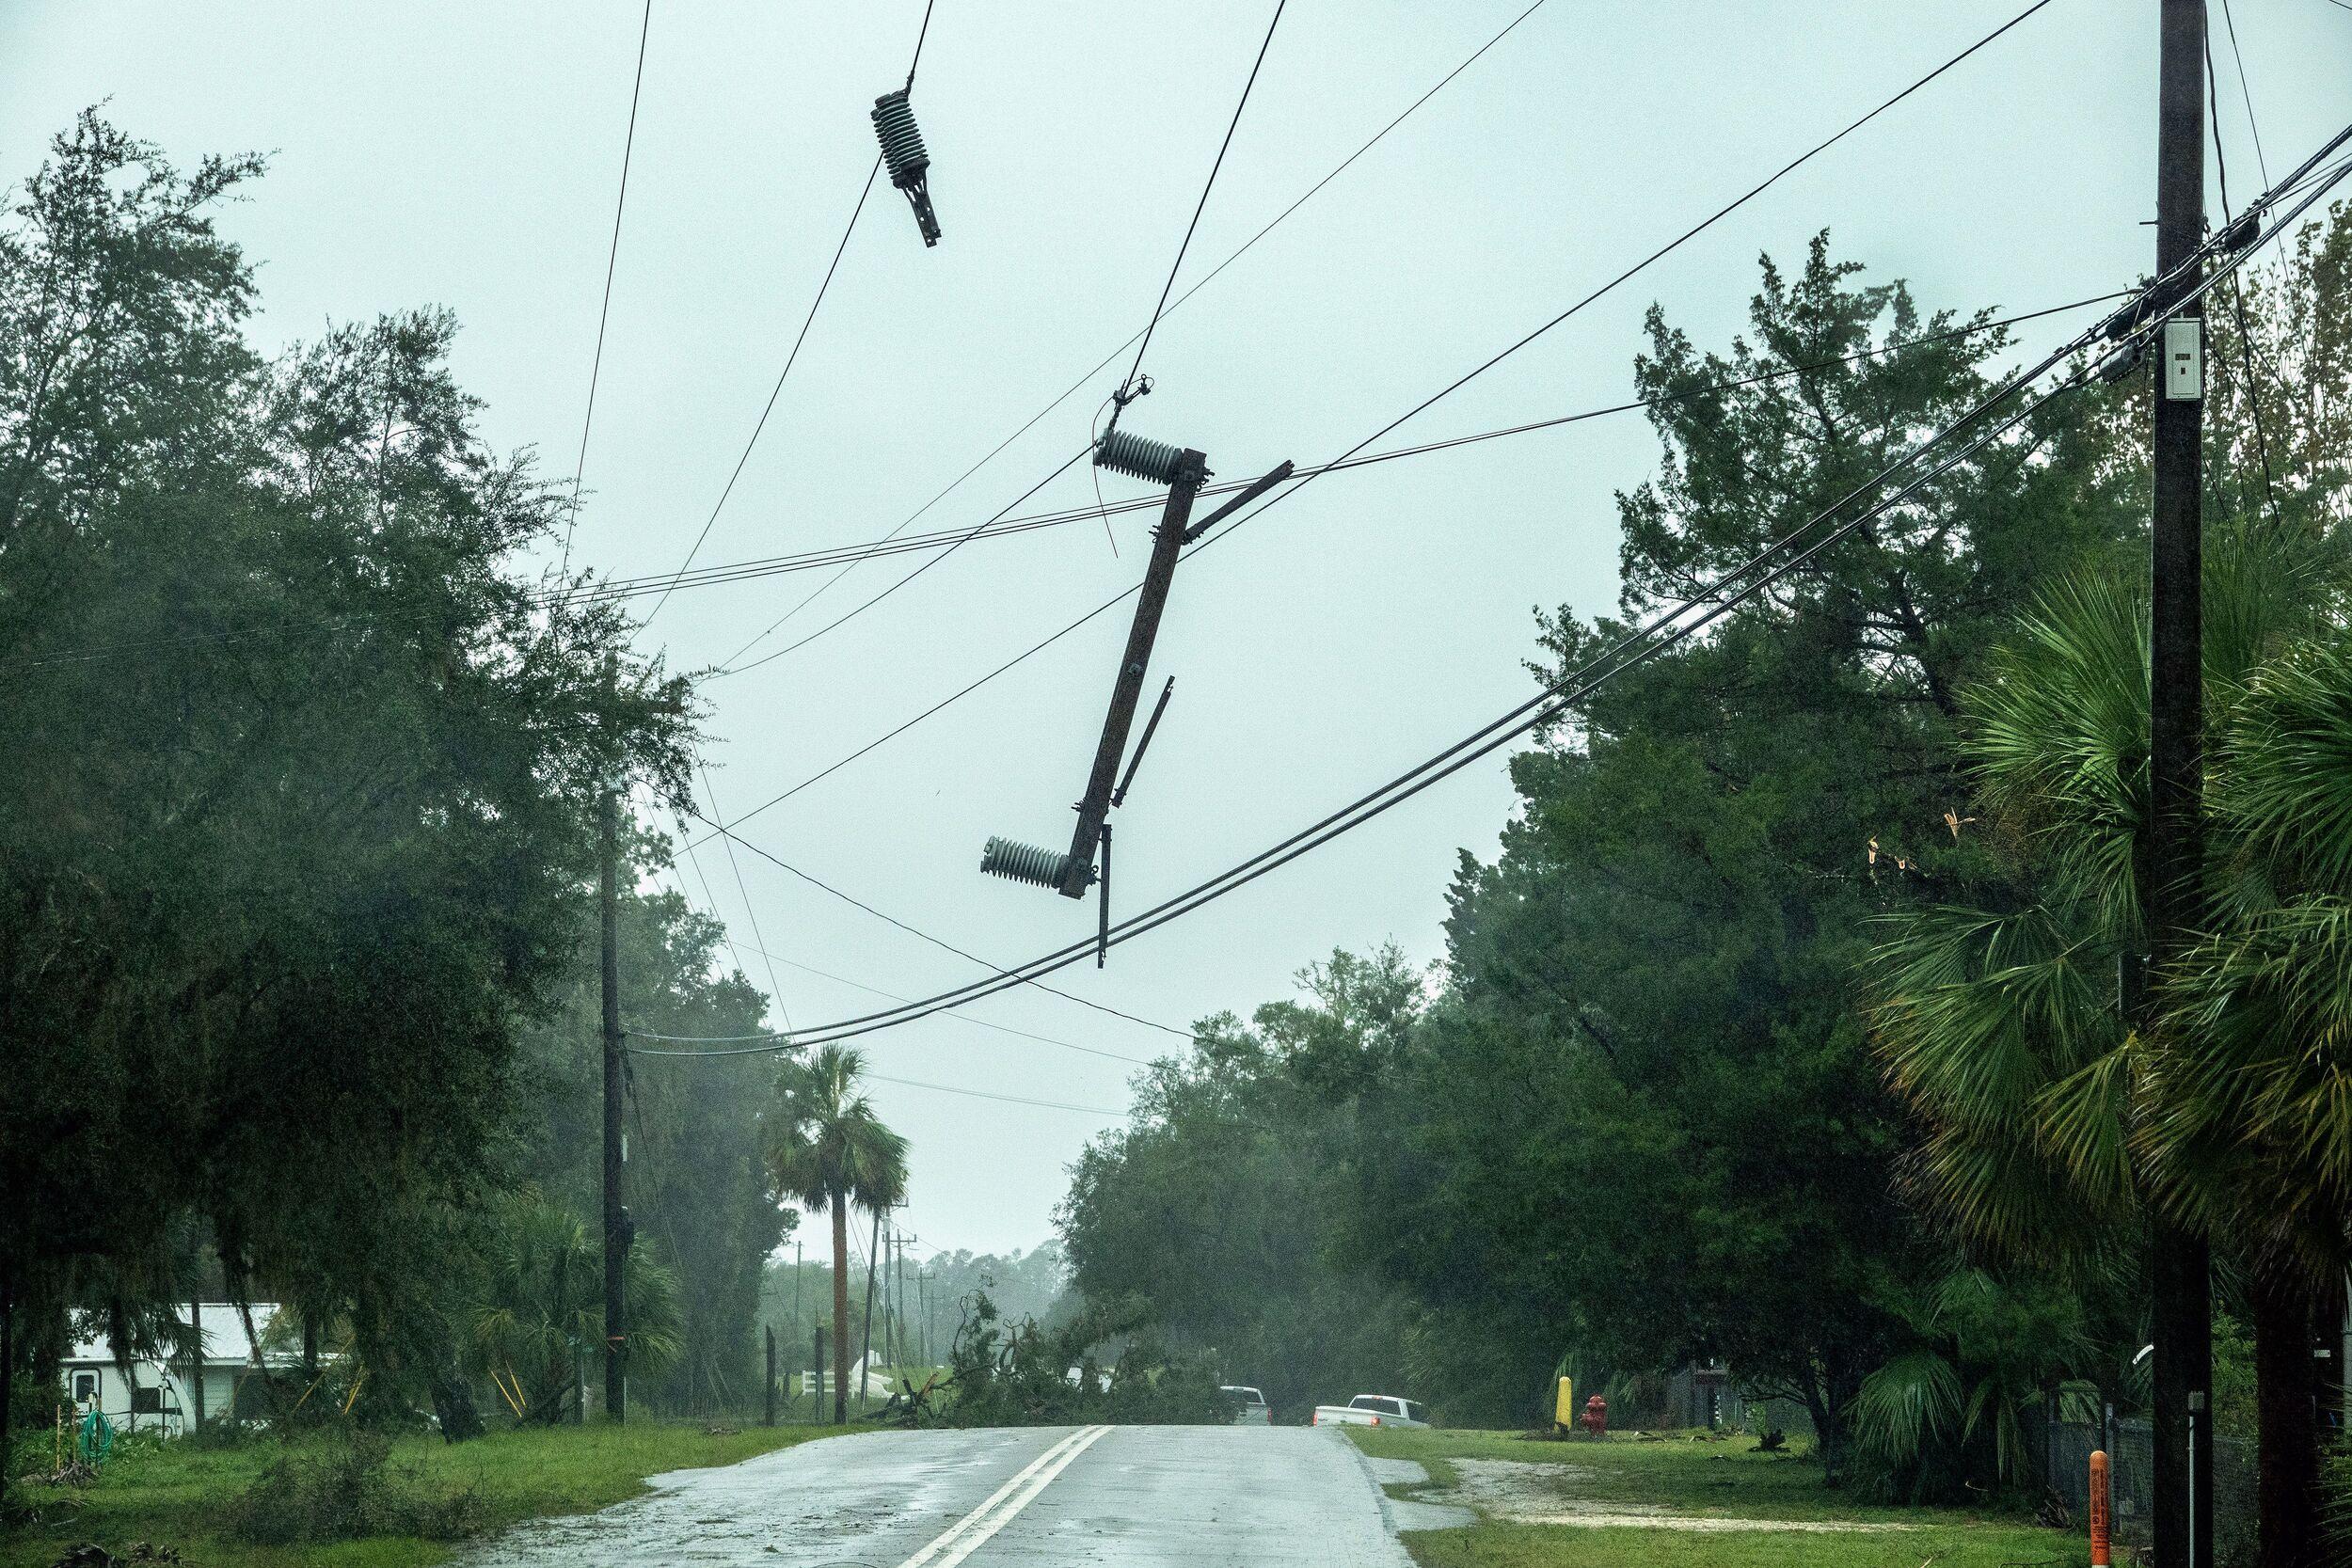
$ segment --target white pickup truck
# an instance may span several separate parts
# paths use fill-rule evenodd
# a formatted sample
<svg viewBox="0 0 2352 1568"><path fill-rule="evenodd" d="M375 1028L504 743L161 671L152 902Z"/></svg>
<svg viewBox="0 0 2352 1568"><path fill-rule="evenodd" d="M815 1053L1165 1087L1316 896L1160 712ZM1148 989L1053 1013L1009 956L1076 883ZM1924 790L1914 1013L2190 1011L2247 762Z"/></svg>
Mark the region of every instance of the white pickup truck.
<svg viewBox="0 0 2352 1568"><path fill-rule="evenodd" d="M1316 1406L1311 1418L1311 1425L1362 1425L1424 1429L1430 1425L1426 1407L1415 1402L1392 1396L1359 1395L1344 1406L1329 1405Z"/></svg>

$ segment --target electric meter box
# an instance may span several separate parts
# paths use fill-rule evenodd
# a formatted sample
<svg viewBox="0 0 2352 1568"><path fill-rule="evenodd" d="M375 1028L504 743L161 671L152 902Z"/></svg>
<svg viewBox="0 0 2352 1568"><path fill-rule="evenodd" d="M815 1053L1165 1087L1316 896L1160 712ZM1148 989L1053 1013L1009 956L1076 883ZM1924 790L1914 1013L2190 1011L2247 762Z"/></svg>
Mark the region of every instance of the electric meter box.
<svg viewBox="0 0 2352 1568"><path fill-rule="evenodd" d="M2165 322L2162 336L2164 369L2164 395L2168 401L2197 401L2202 397L2202 321L2191 318L2177 318Z"/></svg>

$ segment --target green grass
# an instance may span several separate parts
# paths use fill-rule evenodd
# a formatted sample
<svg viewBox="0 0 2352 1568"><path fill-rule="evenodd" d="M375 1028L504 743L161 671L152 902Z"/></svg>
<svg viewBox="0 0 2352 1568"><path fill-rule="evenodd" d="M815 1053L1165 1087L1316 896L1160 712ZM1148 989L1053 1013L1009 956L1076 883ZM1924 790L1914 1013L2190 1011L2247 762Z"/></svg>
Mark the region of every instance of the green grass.
<svg viewBox="0 0 2352 1568"><path fill-rule="evenodd" d="M1849 1533L1525 1524L1485 1519L1468 1529L1414 1531L1404 1538L1417 1561L1433 1568L1999 1568L2006 1564L2080 1560L2083 1546L2075 1539L2002 1513L1876 1506L1822 1486L1820 1468L1800 1456L1759 1452L1751 1439L1549 1442L1508 1433L1349 1428L1348 1433L1370 1455L1420 1462L1431 1475L1431 1488L1391 1488L1401 1496L1437 1500L1457 1479L1454 1459L1488 1459L1571 1466L1579 1473L1568 1484L1577 1499L1663 1509L1680 1514L1793 1522L1849 1522L1908 1527L1897 1531Z"/></svg>
<svg viewBox="0 0 2352 1568"><path fill-rule="evenodd" d="M40 1496L50 1504L46 1521L0 1531L0 1568L48 1568L66 1548L90 1541L120 1554L140 1539L180 1548L193 1564L245 1564L254 1568L420 1568L445 1560L454 1545L405 1537L386 1537L305 1547L265 1548L219 1534L221 1513L284 1449L266 1438L232 1447L198 1448L183 1443L137 1445L119 1451L87 1493L62 1494L10 1483L11 1503ZM395 1442L392 1463L417 1471L429 1482L475 1490L491 1529L535 1516L591 1511L645 1491L645 1478L673 1470L729 1464L829 1433L827 1426L744 1426L730 1434L708 1435L703 1423L658 1422L513 1430L453 1447L426 1435Z"/></svg>

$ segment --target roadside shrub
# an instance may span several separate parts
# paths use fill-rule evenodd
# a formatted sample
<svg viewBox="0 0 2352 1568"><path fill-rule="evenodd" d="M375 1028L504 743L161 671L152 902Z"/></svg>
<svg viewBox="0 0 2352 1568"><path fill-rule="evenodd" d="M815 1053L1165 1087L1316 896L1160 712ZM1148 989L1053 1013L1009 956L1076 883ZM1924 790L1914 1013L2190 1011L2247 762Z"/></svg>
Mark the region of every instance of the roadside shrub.
<svg viewBox="0 0 2352 1568"><path fill-rule="evenodd" d="M354 1432L290 1449L271 1464L230 1506L228 1522L232 1534L261 1545L308 1544L383 1535L405 1535L436 1540L457 1540L480 1531L487 1518L481 1497L469 1487L453 1488L432 1482L413 1468L390 1464L390 1444L371 1433Z"/></svg>

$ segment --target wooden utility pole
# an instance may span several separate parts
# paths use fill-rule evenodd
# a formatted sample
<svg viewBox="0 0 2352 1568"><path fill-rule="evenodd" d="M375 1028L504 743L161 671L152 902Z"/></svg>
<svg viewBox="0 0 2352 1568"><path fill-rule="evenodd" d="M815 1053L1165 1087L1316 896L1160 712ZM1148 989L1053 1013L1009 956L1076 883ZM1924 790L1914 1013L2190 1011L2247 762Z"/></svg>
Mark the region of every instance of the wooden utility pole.
<svg viewBox="0 0 2352 1568"><path fill-rule="evenodd" d="M2192 303L2159 326L2153 429L2151 792L2143 902L2149 973L2160 973L2196 927L2201 858L2201 474L2202 371L2201 307ZM2153 1373L2153 1538L2155 1568L2211 1568L2213 1539L2210 1259L2204 1241L2160 1218L2152 1239ZM2203 241L2205 0L2159 0L2160 17L2155 263L2159 279L2189 261ZM2137 1027L2152 1023L2151 989L2142 974L2128 996Z"/></svg>
<svg viewBox="0 0 2352 1568"><path fill-rule="evenodd" d="M765 1325L766 1379L765 1383L764 1425L771 1427L776 1426L777 1409L776 1361L776 1338L772 1323Z"/></svg>
<svg viewBox="0 0 2352 1568"><path fill-rule="evenodd" d="M617 780L609 780L601 798L600 953L603 1069L603 1211L605 1336L604 1391L606 1417L616 1423L625 1419L627 1347L624 1278L628 1242L628 1221L623 1199L623 1108L625 1062L619 1007L617 954L619 810Z"/></svg>

